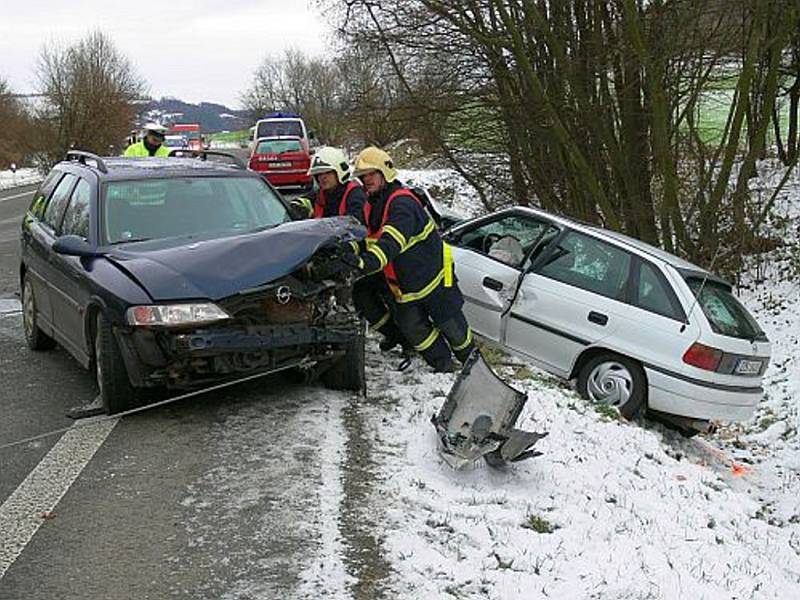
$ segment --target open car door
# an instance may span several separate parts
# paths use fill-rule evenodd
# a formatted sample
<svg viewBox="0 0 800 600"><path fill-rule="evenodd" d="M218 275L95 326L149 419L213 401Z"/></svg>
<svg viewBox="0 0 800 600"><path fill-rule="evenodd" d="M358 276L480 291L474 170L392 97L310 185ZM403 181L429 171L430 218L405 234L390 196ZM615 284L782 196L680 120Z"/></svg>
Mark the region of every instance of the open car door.
<svg viewBox="0 0 800 600"><path fill-rule="evenodd" d="M550 223L537 217L510 209L455 229L448 239L453 248L453 257L460 288L465 298L464 313L473 330L484 338L501 344L505 343L505 322L522 276L525 265L530 263L530 254L537 252L542 239L553 227Z"/></svg>

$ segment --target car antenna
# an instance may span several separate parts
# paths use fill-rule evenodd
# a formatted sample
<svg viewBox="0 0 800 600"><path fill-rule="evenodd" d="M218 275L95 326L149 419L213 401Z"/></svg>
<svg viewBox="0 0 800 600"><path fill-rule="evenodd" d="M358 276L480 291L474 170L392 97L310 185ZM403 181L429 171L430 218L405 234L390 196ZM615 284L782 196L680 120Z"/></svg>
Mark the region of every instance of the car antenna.
<svg viewBox="0 0 800 600"><path fill-rule="evenodd" d="M696 294L693 302L687 314L686 314L684 322L680 330L682 334L686 329L689 323L689 319L698 301L706 283L710 275L719 252L721 244L718 244L709 266L703 278L700 286Z"/></svg>

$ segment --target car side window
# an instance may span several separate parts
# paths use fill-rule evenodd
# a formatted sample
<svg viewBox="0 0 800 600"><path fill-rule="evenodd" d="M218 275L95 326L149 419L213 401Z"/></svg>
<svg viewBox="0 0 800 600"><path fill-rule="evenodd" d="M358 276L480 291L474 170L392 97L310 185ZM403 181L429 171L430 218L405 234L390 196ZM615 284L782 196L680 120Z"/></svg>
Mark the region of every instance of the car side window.
<svg viewBox="0 0 800 600"><path fill-rule="evenodd" d="M76 179L75 175L66 174L58 184L44 212L44 223L55 231L58 227L69 199L69 193L72 186Z"/></svg>
<svg viewBox="0 0 800 600"><path fill-rule="evenodd" d="M540 238L542 234L549 225L546 221L520 215L511 214L484 224L463 233L458 238L456 244L461 247L471 249L514 267L519 267L526 256Z"/></svg>
<svg viewBox="0 0 800 600"><path fill-rule="evenodd" d="M81 179L73 191L71 199L64 215L62 230L62 235L76 235L88 240L89 236L89 217L91 189L89 184L86 180Z"/></svg>
<svg viewBox="0 0 800 600"><path fill-rule="evenodd" d="M587 235L572 231L564 237L538 270L540 275L617 300L625 300L627 283L631 262L631 255L613 245Z"/></svg>
<svg viewBox="0 0 800 600"><path fill-rule="evenodd" d="M64 173L54 170L49 174L36 192L29 208L29 212L35 217L40 220L43 218L47 201L63 174Z"/></svg>
<svg viewBox="0 0 800 600"><path fill-rule="evenodd" d="M672 299L673 293L661 276L660 278L654 266L642 261L639 276L639 283L637 291L636 305L646 310L668 317L676 319L682 319L675 307Z"/></svg>

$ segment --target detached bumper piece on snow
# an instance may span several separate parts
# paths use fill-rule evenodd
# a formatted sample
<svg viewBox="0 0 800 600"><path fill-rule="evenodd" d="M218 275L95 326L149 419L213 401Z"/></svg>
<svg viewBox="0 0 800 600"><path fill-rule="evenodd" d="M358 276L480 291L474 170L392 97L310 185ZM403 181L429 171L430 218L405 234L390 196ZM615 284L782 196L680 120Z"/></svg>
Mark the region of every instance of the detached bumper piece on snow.
<svg viewBox="0 0 800 600"><path fill-rule="evenodd" d="M532 449L536 442L548 434L523 431L513 428L527 399L527 395L509 386L495 374L483 358L478 350L471 355L457 379L439 413L431 418L439 436L441 455L452 468L460 469L483 456L489 466L498 467L542 454Z"/></svg>

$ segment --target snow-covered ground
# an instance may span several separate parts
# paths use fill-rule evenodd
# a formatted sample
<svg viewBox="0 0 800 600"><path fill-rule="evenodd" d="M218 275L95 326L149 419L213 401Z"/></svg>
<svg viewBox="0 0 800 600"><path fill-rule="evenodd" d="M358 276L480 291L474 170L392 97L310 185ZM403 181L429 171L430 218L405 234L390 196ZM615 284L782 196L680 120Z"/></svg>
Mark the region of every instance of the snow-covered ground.
<svg viewBox="0 0 800 600"><path fill-rule="evenodd" d="M41 174L35 168L19 168L14 174L10 170L0 171L0 190L6 189L29 184L38 183L42 178Z"/></svg>
<svg viewBox="0 0 800 600"><path fill-rule="evenodd" d="M436 435L429 419L441 406L455 377L431 373L418 361L404 373L393 370L401 356L389 356L389 369L373 338L369 343L368 376L370 391L362 407L365 434L375 445L374 463L380 484L371 494L377 538L391 570L388 597L409 598L583 599L659 599L800 598L800 282L796 279L800 213L800 177L794 175L780 203L781 224L774 224L776 237L795 243L793 255L784 247L754 261L739 293L773 342L773 359L765 379L766 399L750 422L725 426L714 436L687 440L655 424L625 422L584 401L565 384L511 357L500 357L496 369L509 383L528 393L528 402L517 424L524 429L550 432L536 447L544 454L500 472L479 463L462 471L452 471L438 455ZM405 183L429 186L442 204L467 216L482 211L476 196L447 169L400 172ZM30 168L0 173L0 189L39 181L40 175ZM318 561L320 572L308 574L342 591L344 574L332 572L328 560ZM341 541L332 529L327 549L335 553ZM768 194L775 176L757 182Z"/></svg>
<svg viewBox="0 0 800 600"><path fill-rule="evenodd" d="M369 368L370 394L364 408L378 449L382 485L374 494L375 511L382 514L382 544L393 569L392 589L400 598L664 598L669 599L800 598L800 448L798 412L800 397L800 283L786 277L787 260L768 257L761 262L770 265L765 280L740 292L773 343L773 360L765 380L766 400L750 422L723 427L714 437L686 439L654 423L627 423L584 401L565 384L511 357L501 358L498 372L516 387L528 393L528 402L517 424L524 429L550 432L537 446L543 456L517 464L503 473L480 464L462 471L452 471L438 455L436 435L428 419L441 407L454 377L430 373L418 362L404 373L388 369L373 344ZM445 204L468 213L479 211L467 187L449 185ZM795 179L782 205L791 218L786 239L796 240L800 183ZM404 171L400 176L408 183L434 185L453 180L452 173Z"/></svg>

